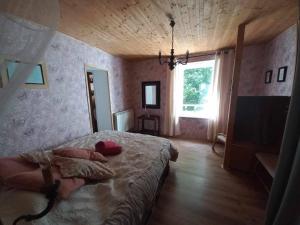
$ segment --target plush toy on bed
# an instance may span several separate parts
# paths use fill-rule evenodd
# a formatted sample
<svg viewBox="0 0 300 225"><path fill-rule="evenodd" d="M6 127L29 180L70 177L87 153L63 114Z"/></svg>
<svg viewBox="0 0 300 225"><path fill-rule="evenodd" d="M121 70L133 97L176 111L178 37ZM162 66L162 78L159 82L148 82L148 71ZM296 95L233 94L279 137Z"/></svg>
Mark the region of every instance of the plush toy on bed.
<svg viewBox="0 0 300 225"><path fill-rule="evenodd" d="M120 154L122 150L122 147L114 142L112 141L99 141L99 142L95 144L95 151L102 154L104 156L111 156Z"/></svg>

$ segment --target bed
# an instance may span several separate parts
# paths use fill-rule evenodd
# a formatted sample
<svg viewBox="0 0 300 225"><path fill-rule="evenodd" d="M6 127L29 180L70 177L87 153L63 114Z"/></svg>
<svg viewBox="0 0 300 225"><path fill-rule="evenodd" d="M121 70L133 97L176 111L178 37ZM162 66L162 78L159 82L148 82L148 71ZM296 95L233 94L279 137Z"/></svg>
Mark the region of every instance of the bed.
<svg viewBox="0 0 300 225"><path fill-rule="evenodd" d="M115 170L116 174L114 178L99 183L86 185L77 190L68 200L59 200L48 215L39 220L30 222L31 224L48 225L56 224L71 225L71 224L86 225L100 224L107 225L124 224L137 225L145 223L164 178L168 170L169 160L176 161L178 153L169 140L162 138L146 135L123 132L111 131L103 131L77 139L58 147L70 146L77 147L93 147L95 143L101 140L110 140L114 141L122 146L123 150L120 155L109 157L108 165ZM45 207L47 202L43 195L37 193L15 190L1 190L0 195L0 217L4 224L11 224L14 219L20 215L31 213L36 213Z"/></svg>

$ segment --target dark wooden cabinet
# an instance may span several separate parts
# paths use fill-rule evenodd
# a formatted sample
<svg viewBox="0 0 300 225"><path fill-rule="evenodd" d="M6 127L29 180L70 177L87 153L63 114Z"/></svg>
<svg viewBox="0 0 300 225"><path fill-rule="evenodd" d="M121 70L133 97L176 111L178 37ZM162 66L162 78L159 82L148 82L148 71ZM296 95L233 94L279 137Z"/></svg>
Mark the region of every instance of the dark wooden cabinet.
<svg viewBox="0 0 300 225"><path fill-rule="evenodd" d="M279 154L283 134L286 120L290 97L282 96L240 96L237 101L237 105L233 138L231 146L230 165L231 168L247 172L253 172L255 169L255 165L256 159L255 154L258 152L274 154Z"/></svg>

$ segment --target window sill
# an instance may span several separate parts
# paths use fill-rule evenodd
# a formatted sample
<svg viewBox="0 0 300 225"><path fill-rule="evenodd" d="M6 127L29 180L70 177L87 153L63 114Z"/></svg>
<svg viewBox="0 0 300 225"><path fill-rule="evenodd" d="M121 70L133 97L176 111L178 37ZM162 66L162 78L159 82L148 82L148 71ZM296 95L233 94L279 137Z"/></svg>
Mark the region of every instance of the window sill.
<svg viewBox="0 0 300 225"><path fill-rule="evenodd" d="M196 115L198 116L194 115L179 115L179 118L183 118L198 119L203 119L207 120L212 119L207 115Z"/></svg>

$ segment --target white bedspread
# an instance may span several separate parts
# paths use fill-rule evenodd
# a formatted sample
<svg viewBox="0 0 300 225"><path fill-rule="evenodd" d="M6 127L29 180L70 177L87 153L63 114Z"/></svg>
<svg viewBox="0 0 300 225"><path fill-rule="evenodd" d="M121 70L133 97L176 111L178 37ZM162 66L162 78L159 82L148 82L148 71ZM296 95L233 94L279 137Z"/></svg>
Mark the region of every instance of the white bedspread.
<svg viewBox="0 0 300 225"><path fill-rule="evenodd" d="M123 150L120 155L109 157L109 166L114 169L117 174L115 178L96 184L84 186L70 196L68 200L56 202L58 203L47 216L39 220L30 222L31 224L38 225L52 225L56 224L71 225L112 225L121 224L136 225L140 224L144 211L145 207L149 207L152 201L155 196L159 181L163 171L169 160L176 160L178 153L167 139L152 136L122 132L110 131L104 131L74 140L61 146L93 147L95 143L101 140L112 140L121 145ZM10 225L15 218L20 215L34 212L38 212L46 205L46 201L41 194L22 191L0 191L0 217L3 221L5 225Z"/></svg>

